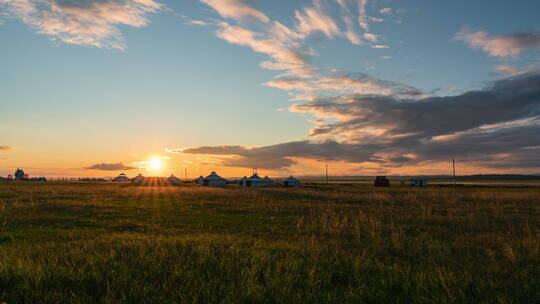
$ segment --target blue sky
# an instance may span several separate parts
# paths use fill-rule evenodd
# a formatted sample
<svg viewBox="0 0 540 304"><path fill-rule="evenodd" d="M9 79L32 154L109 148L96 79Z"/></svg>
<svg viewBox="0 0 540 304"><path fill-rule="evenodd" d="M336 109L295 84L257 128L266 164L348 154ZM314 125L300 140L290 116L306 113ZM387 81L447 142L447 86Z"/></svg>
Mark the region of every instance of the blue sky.
<svg viewBox="0 0 540 304"><path fill-rule="evenodd" d="M490 96L504 95L508 86L535 86L540 62L539 1L415 1L351 0L278 1L218 0L161 1L155 0L0 0L0 122L0 174L7 174L18 166L31 168L37 174L64 175L108 175L116 172L82 169L98 163L123 163L117 170L144 170L149 157L163 157L169 163L167 171L176 172L185 167L219 169L234 175L258 165L275 174L289 173L310 174L319 163L332 162L338 174L401 173L442 173L443 160L456 155L471 172L539 172L540 161L532 152L539 147L530 139L507 148L502 142L492 154L457 150L446 156L432 150L441 140L467 146L469 137L480 146L473 150L491 149L490 138L483 147L478 137L513 131L511 136L536 135L539 97L510 96L508 104L524 105L508 112L507 103L469 99L467 92L480 90ZM460 113L478 111L467 122L444 114L463 106ZM446 102L447 109L440 113L411 104L419 102L426 106ZM443 128L437 125L459 124L468 126ZM422 128L411 126L424 118ZM442 129L438 132L425 132L420 129ZM290 143L300 143L301 147L293 148ZM395 114L407 112L407 118Z"/></svg>

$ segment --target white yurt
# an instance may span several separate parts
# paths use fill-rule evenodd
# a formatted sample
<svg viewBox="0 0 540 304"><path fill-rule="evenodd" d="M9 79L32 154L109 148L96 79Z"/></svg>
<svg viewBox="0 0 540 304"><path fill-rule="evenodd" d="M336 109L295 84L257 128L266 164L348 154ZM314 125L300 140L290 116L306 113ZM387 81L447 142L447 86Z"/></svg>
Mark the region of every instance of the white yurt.
<svg viewBox="0 0 540 304"><path fill-rule="evenodd" d="M272 179L267 176L266 176L261 180L263 181L263 185L266 186L273 186L274 184L274 183L273 179Z"/></svg>
<svg viewBox="0 0 540 304"><path fill-rule="evenodd" d="M226 185L227 184L227 180L219 176L216 172L212 172L211 174L206 177L202 179L202 186L215 187L222 187Z"/></svg>
<svg viewBox="0 0 540 304"><path fill-rule="evenodd" d="M181 180L173 175L172 175L167 178L168 183L172 185L177 185L181 184Z"/></svg>
<svg viewBox="0 0 540 304"><path fill-rule="evenodd" d="M287 178L288 179L283 180L283 186L286 187L299 187L301 184L299 180L295 178L292 175Z"/></svg>
<svg viewBox="0 0 540 304"><path fill-rule="evenodd" d="M238 185L240 186L244 186L246 180L248 179L247 176L244 176L244 177L238 180Z"/></svg>
<svg viewBox="0 0 540 304"><path fill-rule="evenodd" d="M202 180L205 178L201 175L201 176L193 180L194 183L198 184L202 184Z"/></svg>
<svg viewBox="0 0 540 304"><path fill-rule="evenodd" d="M266 181L264 178L260 178L257 173L255 173L249 178L244 181L244 186L249 187L263 187L268 185L269 181L271 181L272 180L268 178Z"/></svg>
<svg viewBox="0 0 540 304"><path fill-rule="evenodd" d="M129 182L131 181L129 177L126 176L126 174L122 173L120 175L112 179L113 182Z"/></svg>
<svg viewBox="0 0 540 304"><path fill-rule="evenodd" d="M132 183L137 184L139 185L143 183L145 179L143 175L142 174L138 174L137 176L131 179Z"/></svg>

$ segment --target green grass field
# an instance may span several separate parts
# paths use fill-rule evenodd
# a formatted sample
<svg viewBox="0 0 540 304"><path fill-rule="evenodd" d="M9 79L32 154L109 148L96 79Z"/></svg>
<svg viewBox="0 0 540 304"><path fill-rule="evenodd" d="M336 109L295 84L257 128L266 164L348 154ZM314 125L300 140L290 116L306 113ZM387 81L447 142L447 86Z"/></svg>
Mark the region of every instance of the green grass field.
<svg viewBox="0 0 540 304"><path fill-rule="evenodd" d="M462 187L458 189L431 187L422 189L405 187L377 188L367 185L339 186L312 186L295 189L274 188L262 189L245 189L233 186L222 189L202 188L194 185L174 187L161 184L140 187L124 184L0 182L0 302L16 303L540 303L540 187Z"/></svg>

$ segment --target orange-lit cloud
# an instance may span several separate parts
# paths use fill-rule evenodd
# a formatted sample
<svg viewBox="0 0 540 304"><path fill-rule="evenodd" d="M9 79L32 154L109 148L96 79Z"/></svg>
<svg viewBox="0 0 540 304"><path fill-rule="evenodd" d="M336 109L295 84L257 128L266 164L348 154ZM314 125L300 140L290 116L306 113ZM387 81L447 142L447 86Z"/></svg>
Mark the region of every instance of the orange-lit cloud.
<svg viewBox="0 0 540 304"><path fill-rule="evenodd" d="M137 167L129 166L122 164L124 163L118 162L120 163L100 163L92 165L93 166L86 167L83 169L94 170L117 171L128 170L133 170L138 169Z"/></svg>
<svg viewBox="0 0 540 304"><path fill-rule="evenodd" d="M70 44L87 45L103 48L126 49L126 43L117 25L126 25L134 27L141 27L148 24L147 14L157 12L163 5L153 0L90 0L86 1L68 0L0 0L0 4L6 5L9 14L19 18L27 24L37 29L38 32Z"/></svg>
<svg viewBox="0 0 540 304"><path fill-rule="evenodd" d="M234 19L239 21L243 20L247 18L251 18L256 19L265 23L269 23L269 18L265 14L249 5L244 2L246 1L238 0L200 0L210 6L219 13L222 17Z"/></svg>
<svg viewBox="0 0 540 304"><path fill-rule="evenodd" d="M523 32L504 36L492 36L484 31L473 31L467 28L465 28L456 34L455 39L467 42L471 48L480 49L488 53L489 55L503 57L514 56L518 55L528 49L533 48L540 48L540 32L538 31Z"/></svg>

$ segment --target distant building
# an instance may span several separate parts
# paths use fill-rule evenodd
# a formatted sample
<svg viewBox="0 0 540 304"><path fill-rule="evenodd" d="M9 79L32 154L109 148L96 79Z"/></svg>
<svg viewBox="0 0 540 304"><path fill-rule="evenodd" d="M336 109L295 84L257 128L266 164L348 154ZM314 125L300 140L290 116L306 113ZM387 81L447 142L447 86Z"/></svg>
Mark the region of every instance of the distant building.
<svg viewBox="0 0 540 304"><path fill-rule="evenodd" d="M168 177L167 180L170 183L168 184L175 185L179 185L181 184L181 180L173 175L172 175Z"/></svg>
<svg viewBox="0 0 540 304"><path fill-rule="evenodd" d="M374 182L374 186L379 187L388 187L390 186L390 182L389 181L386 177L387 176L377 176Z"/></svg>
<svg viewBox="0 0 540 304"><path fill-rule="evenodd" d="M129 182L131 181L129 177L126 176L126 174L122 173L120 175L112 179L113 182Z"/></svg>
<svg viewBox="0 0 540 304"><path fill-rule="evenodd" d="M143 183L145 179L145 178L142 174L138 174L137 176L131 179L132 183L137 184L135 185L139 185Z"/></svg>
<svg viewBox="0 0 540 304"><path fill-rule="evenodd" d="M274 180L270 178L267 176L266 176L262 179L263 183L263 186L273 186L274 184Z"/></svg>
<svg viewBox="0 0 540 304"><path fill-rule="evenodd" d="M227 184L227 180L219 176L216 172L212 172L211 174L206 177L202 179L201 185L203 186L214 187L223 187Z"/></svg>
<svg viewBox="0 0 540 304"><path fill-rule="evenodd" d="M24 172L22 169L18 168L17 169L14 175L14 179L20 181L27 179L28 177Z"/></svg>
<svg viewBox="0 0 540 304"><path fill-rule="evenodd" d="M286 187L300 187L301 185L300 181L299 180L295 178L292 175L287 178L288 179L283 180L283 186Z"/></svg>
<svg viewBox="0 0 540 304"><path fill-rule="evenodd" d="M251 177L247 178L248 177L244 177L242 180L242 184L240 185L247 187L265 187L274 185L274 181L266 175L264 178L260 178L257 173L254 173Z"/></svg>
<svg viewBox="0 0 540 304"><path fill-rule="evenodd" d="M238 185L240 186L244 186L245 181L248 179L247 176L244 176L244 177L238 180Z"/></svg>
<svg viewBox="0 0 540 304"><path fill-rule="evenodd" d="M410 185L416 187L423 187L427 186L427 181L425 179L421 178L412 178L411 181Z"/></svg>
<svg viewBox="0 0 540 304"><path fill-rule="evenodd" d="M202 184L202 182L204 178L202 175L199 177L194 179L193 182L197 184Z"/></svg>

